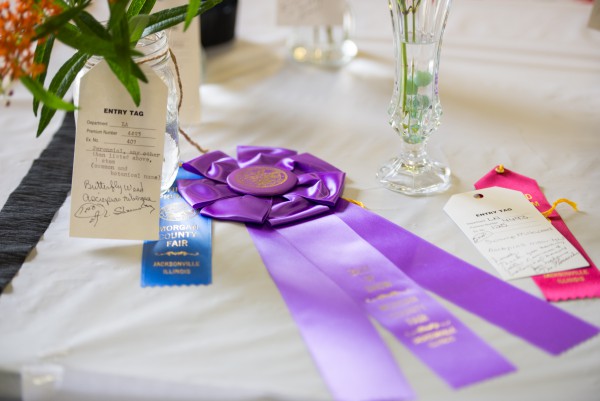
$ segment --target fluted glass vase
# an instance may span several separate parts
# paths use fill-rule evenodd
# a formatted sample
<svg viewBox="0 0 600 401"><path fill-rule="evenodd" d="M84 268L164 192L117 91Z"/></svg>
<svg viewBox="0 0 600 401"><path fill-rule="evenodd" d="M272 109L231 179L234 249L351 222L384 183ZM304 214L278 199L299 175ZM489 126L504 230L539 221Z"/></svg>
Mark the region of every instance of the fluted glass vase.
<svg viewBox="0 0 600 401"><path fill-rule="evenodd" d="M442 110L438 94L438 75L442 38L450 6L452 0L389 0L393 30L396 66L394 90L388 111L390 124L401 139L401 146L399 155L391 159L378 170L377 178L386 188L409 195L427 195L445 191L450 185L450 169L441 163L431 160L426 151L426 147L430 134L439 127Z"/></svg>

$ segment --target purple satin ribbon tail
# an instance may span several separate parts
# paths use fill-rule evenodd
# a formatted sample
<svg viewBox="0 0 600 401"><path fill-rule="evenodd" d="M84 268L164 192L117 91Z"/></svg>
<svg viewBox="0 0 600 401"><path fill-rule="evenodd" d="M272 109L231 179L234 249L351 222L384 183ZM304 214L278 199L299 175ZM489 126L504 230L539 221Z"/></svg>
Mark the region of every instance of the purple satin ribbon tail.
<svg viewBox="0 0 600 401"><path fill-rule="evenodd" d="M320 372L334 397L338 401L413 400L414 395L387 347L363 311L335 284L325 276L310 262L273 229L266 227L248 226L248 230L270 274L278 288Z"/></svg>
<svg viewBox="0 0 600 401"><path fill-rule="evenodd" d="M278 227L274 230L350 297L367 313L389 331L412 352L452 387L458 388L514 371L514 366L493 349L435 300L426 293L374 247L355 232L334 214L327 214L319 218L299 224Z"/></svg>

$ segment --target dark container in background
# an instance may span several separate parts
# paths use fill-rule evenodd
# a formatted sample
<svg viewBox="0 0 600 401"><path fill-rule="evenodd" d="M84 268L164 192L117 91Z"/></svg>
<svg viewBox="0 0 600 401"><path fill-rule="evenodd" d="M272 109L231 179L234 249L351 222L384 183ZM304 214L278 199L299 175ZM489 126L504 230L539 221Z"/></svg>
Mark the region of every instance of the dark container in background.
<svg viewBox="0 0 600 401"><path fill-rule="evenodd" d="M235 34L235 30L237 7L238 0L223 0L222 2L201 15L201 43L204 48L225 43L233 40Z"/></svg>

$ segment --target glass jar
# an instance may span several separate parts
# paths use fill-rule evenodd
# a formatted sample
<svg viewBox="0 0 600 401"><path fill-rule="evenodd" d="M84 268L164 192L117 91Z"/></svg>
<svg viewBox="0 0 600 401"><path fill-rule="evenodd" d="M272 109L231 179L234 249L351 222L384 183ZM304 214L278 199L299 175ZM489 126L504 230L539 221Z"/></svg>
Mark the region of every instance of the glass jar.
<svg viewBox="0 0 600 401"><path fill-rule="evenodd" d="M163 160L161 179L161 193L166 192L172 185L176 178L179 162L179 125L178 108L180 98L177 73L170 55L167 35L164 30L140 39L135 49L142 54L133 58L138 65L144 65L150 68L167 86L168 92ZM78 105L80 81L82 77L103 59L102 57L92 56L78 74L74 82L73 91L74 103Z"/></svg>
<svg viewBox="0 0 600 401"><path fill-rule="evenodd" d="M342 23L341 25L330 25L298 26L294 27L287 45L292 59L297 62L318 65L328 67L338 67L346 64L352 60L357 54L358 50L356 44L350 39L353 33L354 27L352 12L348 2L344 0L344 9Z"/></svg>

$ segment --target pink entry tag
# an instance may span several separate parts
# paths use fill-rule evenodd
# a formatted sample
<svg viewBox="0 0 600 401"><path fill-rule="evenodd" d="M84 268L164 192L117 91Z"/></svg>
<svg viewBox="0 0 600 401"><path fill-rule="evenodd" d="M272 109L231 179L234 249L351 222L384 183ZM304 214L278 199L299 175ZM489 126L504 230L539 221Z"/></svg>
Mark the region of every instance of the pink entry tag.
<svg viewBox="0 0 600 401"><path fill-rule="evenodd" d="M558 301L582 298L600 297L600 273L594 264L569 229L555 209L548 217L553 226L574 246L589 263L590 267L534 276L533 279L541 290L548 301ZM552 207L534 179L516 173L504 168L495 168L475 183L475 188L480 189L492 187L501 187L521 191L532 204L542 213Z"/></svg>

